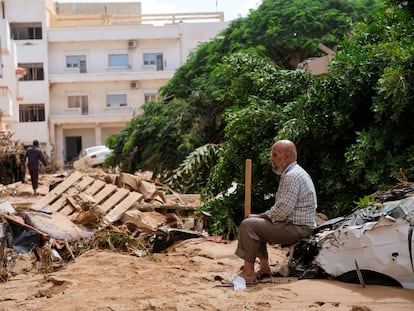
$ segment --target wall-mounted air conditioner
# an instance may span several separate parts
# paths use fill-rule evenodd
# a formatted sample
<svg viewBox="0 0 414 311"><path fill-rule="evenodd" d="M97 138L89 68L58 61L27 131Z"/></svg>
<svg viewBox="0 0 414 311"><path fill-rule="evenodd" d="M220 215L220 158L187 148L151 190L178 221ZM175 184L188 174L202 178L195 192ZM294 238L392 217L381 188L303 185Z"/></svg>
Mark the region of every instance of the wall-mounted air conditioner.
<svg viewBox="0 0 414 311"><path fill-rule="evenodd" d="M133 49L137 47L138 45L137 41L133 40L129 40L128 43L128 47L129 49Z"/></svg>
<svg viewBox="0 0 414 311"><path fill-rule="evenodd" d="M132 81L130 84L130 88L133 89L139 89L140 85L138 81Z"/></svg>

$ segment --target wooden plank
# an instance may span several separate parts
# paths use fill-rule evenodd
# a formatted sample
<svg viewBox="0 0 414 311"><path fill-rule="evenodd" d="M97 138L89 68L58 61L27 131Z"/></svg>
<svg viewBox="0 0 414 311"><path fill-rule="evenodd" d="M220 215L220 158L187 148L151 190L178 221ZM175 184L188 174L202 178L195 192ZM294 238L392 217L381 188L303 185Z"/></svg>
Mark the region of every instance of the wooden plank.
<svg viewBox="0 0 414 311"><path fill-rule="evenodd" d="M97 204L98 204L101 202L114 192L118 187L112 184L106 184L104 188L95 195L94 198Z"/></svg>
<svg viewBox="0 0 414 311"><path fill-rule="evenodd" d="M252 160L250 159L246 159L245 164L245 202L244 217L247 218L251 213L251 188L252 164Z"/></svg>
<svg viewBox="0 0 414 311"><path fill-rule="evenodd" d="M128 173L121 172L119 178L119 186L121 187L128 188L124 186L128 186L131 190L136 191L138 190L138 186L139 182L140 179L136 176Z"/></svg>
<svg viewBox="0 0 414 311"><path fill-rule="evenodd" d="M67 198L69 203L70 203L75 210L82 210L82 208L77 202L74 198L73 196L68 196Z"/></svg>
<svg viewBox="0 0 414 311"><path fill-rule="evenodd" d="M90 195L94 195L103 188L106 184L104 181L99 180L95 180L93 184L85 191L85 194Z"/></svg>
<svg viewBox="0 0 414 311"><path fill-rule="evenodd" d="M77 189L82 192L92 184L95 180L94 178L89 176L85 176L76 186Z"/></svg>
<svg viewBox="0 0 414 311"><path fill-rule="evenodd" d="M33 205L34 210L35 209L41 209L52 203L57 197L70 187L84 175L80 172L75 172L72 174L61 183L58 185L53 189L45 196L40 200Z"/></svg>
<svg viewBox="0 0 414 311"><path fill-rule="evenodd" d="M68 216L73 213L73 212L77 210L70 204L66 204L64 208L60 211L60 213L66 216Z"/></svg>
<svg viewBox="0 0 414 311"><path fill-rule="evenodd" d="M124 188L118 188L114 194L99 207L101 211L102 211L104 215L115 205L118 203L127 196L130 191L128 189Z"/></svg>
<svg viewBox="0 0 414 311"><path fill-rule="evenodd" d="M138 191L143 194L144 198L145 201L150 200L153 198L154 198L155 194L157 191L156 186L154 183L143 180L141 180L138 187Z"/></svg>
<svg viewBox="0 0 414 311"><path fill-rule="evenodd" d="M77 194L78 198L82 201L84 205L92 206L96 205L95 199L90 195L85 194L85 192L82 192Z"/></svg>
<svg viewBox="0 0 414 311"><path fill-rule="evenodd" d="M197 207L191 206L184 206L177 204L159 204L161 205L142 202L144 203L140 203L137 207L138 210L145 212L160 210L164 210L164 211L168 210L175 211L195 211Z"/></svg>
<svg viewBox="0 0 414 311"><path fill-rule="evenodd" d="M130 192L128 196L113 209L104 217L105 220L110 223L114 222L120 219L125 212L129 209L137 202L141 201L143 197L143 195L137 192Z"/></svg>
<svg viewBox="0 0 414 311"><path fill-rule="evenodd" d="M60 197L59 199L55 201L52 205L46 207L43 209L48 210L53 212L57 212L63 208L66 203L67 199L66 197Z"/></svg>

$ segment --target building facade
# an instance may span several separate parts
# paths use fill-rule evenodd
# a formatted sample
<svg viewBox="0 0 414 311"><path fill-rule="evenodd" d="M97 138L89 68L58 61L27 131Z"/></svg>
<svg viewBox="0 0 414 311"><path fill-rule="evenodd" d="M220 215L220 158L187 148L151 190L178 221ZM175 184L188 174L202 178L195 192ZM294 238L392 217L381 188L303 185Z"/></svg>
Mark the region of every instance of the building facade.
<svg viewBox="0 0 414 311"><path fill-rule="evenodd" d="M0 93L0 107L10 130L14 133L13 138L29 145L33 139L38 139L46 153L55 161L61 164L73 160L82 148L103 144L108 136L119 132L134 115L142 113L141 107L144 103L158 98L158 90L172 78L178 67L185 63L188 56L202 42L209 41L228 25L222 12L142 15L140 2L110 3L61 3L48 0L1 0L2 16L0 30L3 58L7 63L3 71L9 70L0 79L0 87L7 86L8 92Z"/></svg>

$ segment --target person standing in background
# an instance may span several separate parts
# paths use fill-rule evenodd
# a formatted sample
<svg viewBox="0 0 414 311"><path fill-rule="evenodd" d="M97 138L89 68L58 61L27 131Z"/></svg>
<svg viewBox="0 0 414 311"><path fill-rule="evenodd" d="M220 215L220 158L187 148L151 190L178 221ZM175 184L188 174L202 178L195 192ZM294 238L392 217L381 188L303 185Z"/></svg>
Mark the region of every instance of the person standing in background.
<svg viewBox="0 0 414 311"><path fill-rule="evenodd" d="M41 162L45 167L48 165L43 153L39 147L39 141L37 140L33 140L33 145L27 149L27 150L25 154L23 163L27 163L28 169L30 174L33 191L33 195L36 196L37 194L39 172L39 168Z"/></svg>

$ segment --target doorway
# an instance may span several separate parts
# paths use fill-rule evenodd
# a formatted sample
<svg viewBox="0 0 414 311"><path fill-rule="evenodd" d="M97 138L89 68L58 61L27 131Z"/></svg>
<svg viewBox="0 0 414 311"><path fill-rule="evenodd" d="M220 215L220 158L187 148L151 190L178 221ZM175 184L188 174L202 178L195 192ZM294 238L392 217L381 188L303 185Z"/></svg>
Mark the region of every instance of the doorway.
<svg viewBox="0 0 414 311"><path fill-rule="evenodd" d="M77 155L78 155L82 148L82 140L81 136L75 136L71 137L67 137L65 138L66 150L66 161L69 162L74 161Z"/></svg>

